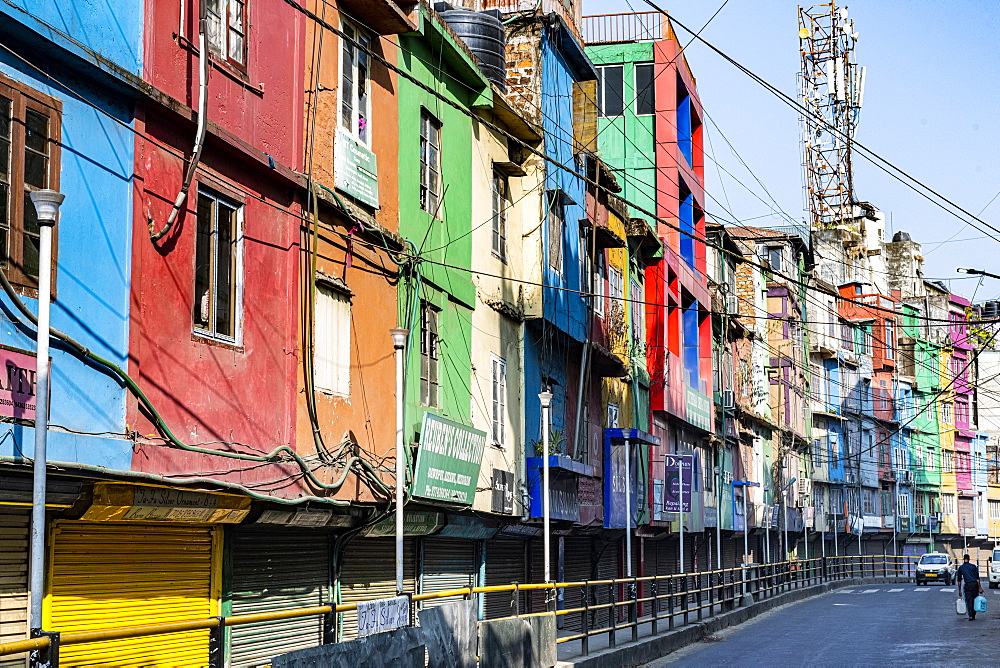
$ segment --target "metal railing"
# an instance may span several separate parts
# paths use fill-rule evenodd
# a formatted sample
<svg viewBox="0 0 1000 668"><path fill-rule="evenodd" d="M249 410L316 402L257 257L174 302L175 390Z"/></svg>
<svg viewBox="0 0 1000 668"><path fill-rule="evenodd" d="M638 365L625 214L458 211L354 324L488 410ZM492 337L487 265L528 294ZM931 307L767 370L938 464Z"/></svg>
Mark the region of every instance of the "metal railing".
<svg viewBox="0 0 1000 668"><path fill-rule="evenodd" d="M563 627L572 626L574 630L557 638L559 644L581 641L580 654L589 655L591 638L605 634L610 647L619 642L618 631L631 630L631 640L638 639L640 625L648 625L652 634L734 609L745 599L764 600L792 590L838 580L866 577L881 578L914 578L917 557L885 555L865 555L818 558L751 565L719 570L576 582L531 583L464 588L426 594L411 594L411 605L426 600L510 592L512 616L555 615ZM227 627L316 616L323 616L324 643L336 642L339 613L356 610L358 603L343 603L269 613L257 613L83 633L43 631L31 639L0 644L0 657L35 651L50 668L57 668L59 647L200 630L210 630L208 666L224 666L224 631ZM578 604L556 609L556 592L577 592ZM522 594L543 597L536 601L529 600L526 611L521 613Z"/></svg>
<svg viewBox="0 0 1000 668"><path fill-rule="evenodd" d="M582 20L582 31L585 42L589 44L613 43L640 41L656 41L664 39L668 33L666 25L666 17L658 12L631 13L584 16Z"/></svg>

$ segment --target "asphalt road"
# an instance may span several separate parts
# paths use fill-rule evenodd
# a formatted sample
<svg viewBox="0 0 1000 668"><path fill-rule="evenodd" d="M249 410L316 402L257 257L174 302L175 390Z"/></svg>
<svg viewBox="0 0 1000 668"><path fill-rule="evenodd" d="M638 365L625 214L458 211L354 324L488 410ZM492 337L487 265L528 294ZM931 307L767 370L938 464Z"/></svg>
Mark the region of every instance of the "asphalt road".
<svg viewBox="0 0 1000 668"><path fill-rule="evenodd" d="M911 583L845 588L771 611L751 622L728 629L711 639L692 645L647 665L654 666L835 666L914 665L983 666L1000 664L1000 592L986 588L989 609L971 622L955 613L956 588L936 585L918 587Z"/></svg>

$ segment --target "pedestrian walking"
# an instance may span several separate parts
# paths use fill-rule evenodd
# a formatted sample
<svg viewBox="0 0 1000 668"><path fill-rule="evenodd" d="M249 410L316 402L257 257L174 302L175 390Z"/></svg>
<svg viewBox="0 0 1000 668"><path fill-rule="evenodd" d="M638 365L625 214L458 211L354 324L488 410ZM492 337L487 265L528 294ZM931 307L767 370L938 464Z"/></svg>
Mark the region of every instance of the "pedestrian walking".
<svg viewBox="0 0 1000 668"><path fill-rule="evenodd" d="M956 580L964 589L964 595L967 611L969 615L969 621L974 621L976 614L974 603L976 597L983 593L980 581L979 569L976 565L971 563L969 554L965 554L963 558L963 564L957 569Z"/></svg>

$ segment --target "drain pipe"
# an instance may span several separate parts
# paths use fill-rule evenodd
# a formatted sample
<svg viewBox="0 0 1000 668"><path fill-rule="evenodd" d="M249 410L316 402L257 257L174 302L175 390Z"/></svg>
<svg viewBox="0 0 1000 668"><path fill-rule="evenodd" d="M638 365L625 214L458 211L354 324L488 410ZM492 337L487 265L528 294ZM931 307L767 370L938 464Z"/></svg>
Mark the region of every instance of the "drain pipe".
<svg viewBox="0 0 1000 668"><path fill-rule="evenodd" d="M151 215L148 219L148 226L151 241L156 242L168 233L174 224L186 199L202 154L207 129L208 79L209 60L207 51L206 28L206 5L202 1L200 10L198 43L199 55L199 95L196 137L191 160L186 171L182 186L176 197L169 215L165 224L159 231L155 231L155 221Z"/></svg>

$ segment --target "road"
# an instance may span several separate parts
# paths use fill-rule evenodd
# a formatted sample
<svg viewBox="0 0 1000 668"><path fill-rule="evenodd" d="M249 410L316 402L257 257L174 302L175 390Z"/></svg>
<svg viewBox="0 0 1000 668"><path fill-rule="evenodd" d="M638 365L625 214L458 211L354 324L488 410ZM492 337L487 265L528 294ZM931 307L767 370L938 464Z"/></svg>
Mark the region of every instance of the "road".
<svg viewBox="0 0 1000 668"><path fill-rule="evenodd" d="M990 608L971 622L955 613L956 587L928 586L917 587L913 583L848 587L771 611L751 622L727 629L710 640L695 644L647 665L651 667L670 666L843 666L948 664L953 665L995 665L1000 663L996 640L1000 631L1000 591L986 589Z"/></svg>

